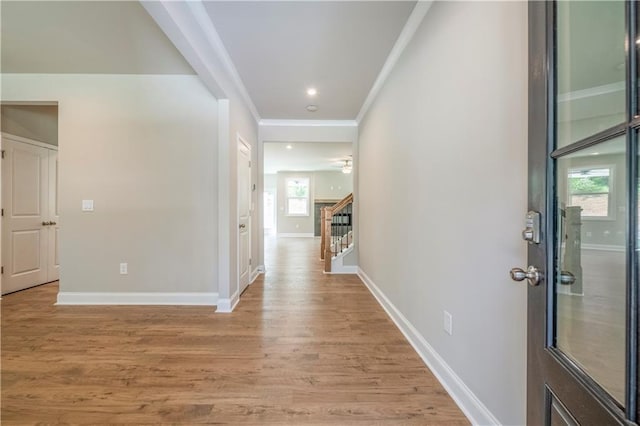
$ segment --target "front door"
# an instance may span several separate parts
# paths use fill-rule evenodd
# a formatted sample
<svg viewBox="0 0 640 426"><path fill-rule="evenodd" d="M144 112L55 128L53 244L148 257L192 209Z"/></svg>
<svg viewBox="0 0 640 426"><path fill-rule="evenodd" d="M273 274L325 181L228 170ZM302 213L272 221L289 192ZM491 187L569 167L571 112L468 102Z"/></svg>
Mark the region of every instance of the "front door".
<svg viewBox="0 0 640 426"><path fill-rule="evenodd" d="M523 236L528 242L528 269L511 271L513 279L528 281L528 425L598 425L636 423L638 418L638 349L638 282L637 278L638 214L637 130L640 126L637 110L636 41L636 4L632 1L576 1L534 2L529 5L530 47L529 106L529 211Z"/></svg>

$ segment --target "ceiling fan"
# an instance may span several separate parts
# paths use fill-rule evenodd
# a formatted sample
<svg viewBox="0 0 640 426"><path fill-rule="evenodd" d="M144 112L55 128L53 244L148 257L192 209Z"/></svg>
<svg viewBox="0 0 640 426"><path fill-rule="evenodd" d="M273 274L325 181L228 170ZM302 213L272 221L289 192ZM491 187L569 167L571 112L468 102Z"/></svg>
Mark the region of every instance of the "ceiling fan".
<svg viewBox="0 0 640 426"><path fill-rule="evenodd" d="M353 156L349 155L349 158L342 159L338 160L334 163L333 167L337 168L341 168L342 173L347 174L348 174L352 173L353 167L353 161L351 157Z"/></svg>

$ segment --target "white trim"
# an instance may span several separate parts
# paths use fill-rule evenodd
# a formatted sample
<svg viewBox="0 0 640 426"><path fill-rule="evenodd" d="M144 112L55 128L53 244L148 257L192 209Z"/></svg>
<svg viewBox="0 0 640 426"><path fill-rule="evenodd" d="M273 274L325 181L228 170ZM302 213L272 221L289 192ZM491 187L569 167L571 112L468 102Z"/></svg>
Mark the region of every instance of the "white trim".
<svg viewBox="0 0 640 426"><path fill-rule="evenodd" d="M231 178L230 161L230 122L229 118L230 110L229 99L220 99L218 105L218 207L218 291L222 300L228 304L229 309L231 309L231 302L229 298L231 294L231 285L232 277L230 249L231 245L231 194L229 182ZM236 227L238 223L234 222Z"/></svg>
<svg viewBox="0 0 640 426"><path fill-rule="evenodd" d="M357 127L358 123L354 120L308 120L286 119L262 119L257 123L261 126L276 126L299 127Z"/></svg>
<svg viewBox="0 0 640 426"><path fill-rule="evenodd" d="M416 4L413 10L396 41L362 106L356 118L356 122L360 123L366 114L382 87L394 68L404 50L413 37L433 3L433 0L419 0Z"/></svg>
<svg viewBox="0 0 640 426"><path fill-rule="evenodd" d="M209 17L201 0L181 1L161 0L159 1L140 1L143 6L188 62L206 86L217 99L228 98L230 89L234 88L247 105L256 122L260 121L260 116L222 42Z"/></svg>
<svg viewBox="0 0 640 426"><path fill-rule="evenodd" d="M239 301L239 294L237 290L231 297L232 298L218 299L216 313L229 313L233 312Z"/></svg>
<svg viewBox="0 0 640 426"><path fill-rule="evenodd" d="M335 267L332 263L332 270L329 272L324 272L324 274L357 274L358 272L358 266L354 265L335 265Z"/></svg>
<svg viewBox="0 0 640 426"><path fill-rule="evenodd" d="M218 293L211 292L171 293L156 293L132 292L122 293L90 292L59 292L57 296L57 301L56 305L184 305L207 306L216 306L218 302Z"/></svg>
<svg viewBox="0 0 640 426"><path fill-rule="evenodd" d="M470 421L475 425L500 425L499 421L467 386L426 340L422 335L390 301L361 268L358 268L358 275L376 299L438 380Z"/></svg>
<svg viewBox="0 0 640 426"><path fill-rule="evenodd" d="M58 151L58 146L44 142L24 137L19 136L9 133L5 132L1 132L2 137L13 141L27 144L51 150Z"/></svg>
<svg viewBox="0 0 640 426"><path fill-rule="evenodd" d="M621 252L625 252L625 246L611 245L589 244L581 244L581 249L587 250L602 251Z"/></svg>
<svg viewBox="0 0 640 426"><path fill-rule="evenodd" d="M586 89L579 90L558 95L558 103L565 102L594 97L618 92L624 92L626 88L625 81L620 82L612 83L595 87L591 87Z"/></svg>
<svg viewBox="0 0 640 426"><path fill-rule="evenodd" d="M311 237L311 238L315 237L314 233L278 233L277 232L276 237L283 237L287 238L296 237L302 237L306 238Z"/></svg>
<svg viewBox="0 0 640 426"><path fill-rule="evenodd" d="M252 100L231 58L213 24L201 0L193 0L185 2L188 6L208 41L223 64L225 70L229 75L238 92L246 103L257 123L260 121L260 116L255 105Z"/></svg>
<svg viewBox="0 0 640 426"><path fill-rule="evenodd" d="M260 274L261 274L260 267L256 267L252 272L250 278L249 285L253 284Z"/></svg>

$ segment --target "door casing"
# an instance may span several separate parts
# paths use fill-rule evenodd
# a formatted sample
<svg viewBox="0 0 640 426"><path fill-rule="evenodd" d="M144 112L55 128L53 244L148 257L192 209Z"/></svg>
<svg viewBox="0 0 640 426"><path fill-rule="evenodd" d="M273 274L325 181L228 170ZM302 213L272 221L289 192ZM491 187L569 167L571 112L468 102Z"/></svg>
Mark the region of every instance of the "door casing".
<svg viewBox="0 0 640 426"><path fill-rule="evenodd" d="M13 198L13 193L6 188L8 176L4 176L2 192L4 214L2 228L2 262L4 269L2 287L2 294L9 293L59 279L58 243L59 222L57 185L58 173L57 147L55 146L9 134L2 133L2 149L6 152L6 161L13 161L14 152L7 152L12 147L37 152L40 159L41 186L39 199L43 206L39 218L31 219L32 227L38 226L39 230L40 252L39 256L41 264L40 272L30 278L26 276L11 281L8 277L14 272L11 263L10 236L7 231L8 221L11 217L13 204L7 197ZM2 170L5 175L14 169L6 163ZM50 222L55 222L55 225L45 227L39 222Z"/></svg>

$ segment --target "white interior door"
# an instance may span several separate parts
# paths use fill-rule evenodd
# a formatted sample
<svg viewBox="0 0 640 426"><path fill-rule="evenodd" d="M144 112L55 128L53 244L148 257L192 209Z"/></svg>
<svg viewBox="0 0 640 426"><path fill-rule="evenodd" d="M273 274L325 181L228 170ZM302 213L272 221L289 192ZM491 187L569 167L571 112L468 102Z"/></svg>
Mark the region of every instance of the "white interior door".
<svg viewBox="0 0 640 426"><path fill-rule="evenodd" d="M58 179L59 173L58 152L53 150L49 150L48 161L48 220L50 224L48 227L48 237L47 241L48 245L48 267L47 282L59 280L59 226Z"/></svg>
<svg viewBox="0 0 640 426"><path fill-rule="evenodd" d="M49 150L3 137L4 157L2 171L2 206L4 213L2 220L2 261L3 271L2 294L19 290L47 282L48 276L48 243L49 229L45 223L49 220L48 183Z"/></svg>
<svg viewBox="0 0 640 426"><path fill-rule="evenodd" d="M240 140L238 142L239 149L238 154L238 199L239 247L238 259L239 265L239 290L241 294L249 284L251 272L251 195L251 152L249 146Z"/></svg>

